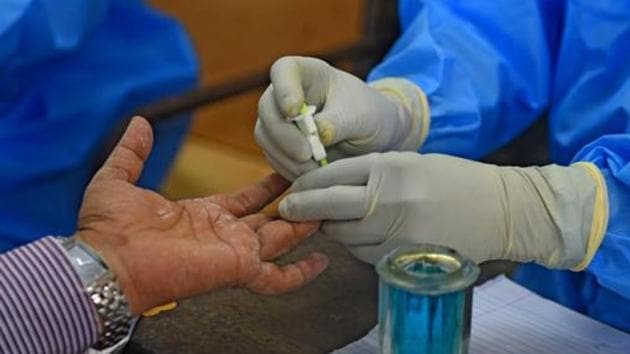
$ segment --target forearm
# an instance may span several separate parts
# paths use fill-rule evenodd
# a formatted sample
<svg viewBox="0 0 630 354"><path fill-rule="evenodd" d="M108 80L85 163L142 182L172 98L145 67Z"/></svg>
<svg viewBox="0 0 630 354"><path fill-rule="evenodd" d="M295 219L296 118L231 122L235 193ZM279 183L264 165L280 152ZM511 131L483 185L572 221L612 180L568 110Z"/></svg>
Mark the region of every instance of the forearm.
<svg viewBox="0 0 630 354"><path fill-rule="evenodd" d="M0 255L0 352L13 353L54 353L58 352L71 353L82 352L97 340L98 327L93 308L83 289L79 278L66 257L65 252L53 238L47 237L10 252Z"/></svg>

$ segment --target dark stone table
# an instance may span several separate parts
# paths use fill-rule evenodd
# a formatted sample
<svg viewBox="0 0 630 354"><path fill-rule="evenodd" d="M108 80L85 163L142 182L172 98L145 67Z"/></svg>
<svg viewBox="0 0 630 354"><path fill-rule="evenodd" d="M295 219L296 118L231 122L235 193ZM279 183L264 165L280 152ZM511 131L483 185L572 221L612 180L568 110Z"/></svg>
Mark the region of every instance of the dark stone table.
<svg viewBox="0 0 630 354"><path fill-rule="evenodd" d="M371 266L362 263L352 258L343 247L317 237L310 241L288 258L293 259L315 249L331 257L330 267L315 281L301 290L282 296L259 296L244 290L224 290L181 302L176 310L141 320L125 353L325 353L360 337L369 331L376 322L377 308L377 278Z"/></svg>
<svg viewBox="0 0 630 354"><path fill-rule="evenodd" d="M377 278L372 267L353 259L343 247L316 236L286 260L293 259L315 249L331 257L331 264L325 273L305 288L290 294L279 296L258 296L244 290L224 290L181 302L176 310L142 320L125 352L130 353L288 353L325 353L345 345L363 336L375 325L377 317ZM500 272L509 272L513 265L502 262L494 262L483 266L481 281Z"/></svg>

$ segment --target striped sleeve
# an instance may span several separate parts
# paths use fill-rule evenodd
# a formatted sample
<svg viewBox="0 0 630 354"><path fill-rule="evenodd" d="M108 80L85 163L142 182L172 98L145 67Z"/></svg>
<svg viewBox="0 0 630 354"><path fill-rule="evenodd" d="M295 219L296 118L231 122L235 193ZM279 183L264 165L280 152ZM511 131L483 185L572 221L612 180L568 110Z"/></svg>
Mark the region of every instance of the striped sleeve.
<svg viewBox="0 0 630 354"><path fill-rule="evenodd" d="M50 236L7 253L0 255L0 353L75 353L84 352L98 338L98 327L94 309L84 291L79 278L72 267L62 247Z"/></svg>

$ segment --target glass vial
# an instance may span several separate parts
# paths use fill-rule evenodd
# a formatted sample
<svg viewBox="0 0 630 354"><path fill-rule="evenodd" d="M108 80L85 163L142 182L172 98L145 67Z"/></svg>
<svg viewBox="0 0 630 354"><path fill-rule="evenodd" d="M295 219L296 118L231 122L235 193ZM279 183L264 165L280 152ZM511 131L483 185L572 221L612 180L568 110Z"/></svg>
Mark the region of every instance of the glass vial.
<svg viewBox="0 0 630 354"><path fill-rule="evenodd" d="M379 334L381 353L392 354L460 354L468 352L472 306L472 286L480 274L479 267L472 261L462 256L452 249L435 245L422 244L397 249L383 257L377 264L376 269L379 275Z"/></svg>

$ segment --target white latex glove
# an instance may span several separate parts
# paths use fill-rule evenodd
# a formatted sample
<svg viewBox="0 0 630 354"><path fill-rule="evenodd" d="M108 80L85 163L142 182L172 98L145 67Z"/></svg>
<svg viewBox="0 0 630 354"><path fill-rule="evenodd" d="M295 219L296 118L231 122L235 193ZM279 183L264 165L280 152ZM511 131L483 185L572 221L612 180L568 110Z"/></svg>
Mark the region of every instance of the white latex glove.
<svg viewBox="0 0 630 354"><path fill-rule="evenodd" d="M313 171L299 178L293 185L293 192L280 203L280 215L291 220L326 220L321 229L323 233L346 245L359 258L372 264L393 249L405 244L428 243L444 245L455 249L478 262L495 259L537 262L548 267L582 269L589 263L598 247L605 232L607 220L607 194L604 181L598 169L590 163L580 163L565 167L554 165L524 168L495 166L443 155L392 152L383 154L373 154L341 160Z"/></svg>
<svg viewBox="0 0 630 354"><path fill-rule="evenodd" d="M428 104L423 93L415 84L403 79L385 79L377 81L368 86L365 82L318 59L305 57L283 57L274 63L271 69L271 83L259 100L258 117L255 129L256 142L262 147L267 158L276 171L291 181L318 166L313 160L310 147L306 139L288 118L298 116L300 109L304 103L318 107L314 117L322 142L327 148L329 162L344 157L391 150L417 150L427 135L429 123Z"/></svg>

